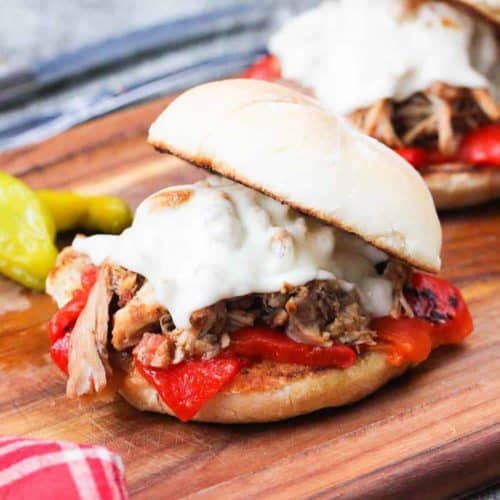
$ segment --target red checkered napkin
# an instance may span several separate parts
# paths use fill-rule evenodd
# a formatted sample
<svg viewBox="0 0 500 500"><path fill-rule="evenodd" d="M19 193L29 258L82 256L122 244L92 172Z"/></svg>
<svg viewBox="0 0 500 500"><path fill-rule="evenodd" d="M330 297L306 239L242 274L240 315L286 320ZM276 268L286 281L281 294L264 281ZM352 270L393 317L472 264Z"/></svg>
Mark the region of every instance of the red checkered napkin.
<svg viewBox="0 0 500 500"><path fill-rule="evenodd" d="M125 485L123 464L120 457L102 446L80 445L67 442L35 440L13 437L0 437L0 500L51 500L55 499L74 500L120 500L128 498Z"/></svg>

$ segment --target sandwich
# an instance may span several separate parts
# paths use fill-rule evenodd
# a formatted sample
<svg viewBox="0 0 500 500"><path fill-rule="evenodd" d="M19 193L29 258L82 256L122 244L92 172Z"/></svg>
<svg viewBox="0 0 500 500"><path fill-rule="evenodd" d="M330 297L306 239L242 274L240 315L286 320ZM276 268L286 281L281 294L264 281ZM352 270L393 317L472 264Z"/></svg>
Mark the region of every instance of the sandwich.
<svg viewBox="0 0 500 500"><path fill-rule="evenodd" d="M285 23L271 38L268 45L270 54L249 69L244 76L285 82L317 97L330 111L344 115L359 129L392 148L419 170L430 188L438 209L453 209L485 202L500 196L500 10L491 2L457 0L452 2L401 0L341 0L327 1Z"/></svg>
<svg viewBox="0 0 500 500"><path fill-rule="evenodd" d="M284 86L246 78L208 83L194 88L177 97L150 127L149 141L158 151L174 155L212 173L196 184L167 187L149 196L138 206L132 226L121 234L76 237L71 246L62 250L47 280L47 291L61 307L48 324L53 361L68 375L67 394L70 398L99 392L109 384L118 386L119 393L137 409L169 414L183 420L229 423L268 422L357 401L427 358L435 347L462 342L472 331L472 319L458 288L433 274L440 270L441 228L429 190L417 172L395 152L353 128L348 122L325 111L317 101Z"/></svg>

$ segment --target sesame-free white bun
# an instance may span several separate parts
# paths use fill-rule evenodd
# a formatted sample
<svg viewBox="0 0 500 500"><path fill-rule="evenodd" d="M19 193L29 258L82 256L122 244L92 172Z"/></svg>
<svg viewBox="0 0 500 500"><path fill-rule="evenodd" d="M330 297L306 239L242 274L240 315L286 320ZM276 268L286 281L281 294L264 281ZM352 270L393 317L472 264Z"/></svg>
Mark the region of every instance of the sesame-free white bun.
<svg viewBox="0 0 500 500"><path fill-rule="evenodd" d="M430 192L420 175L396 153L375 140L358 132L343 119L326 112L317 101L284 86L251 79L232 79L205 84L192 88L175 99L150 127L149 142L161 151L168 152L260 191L303 212L358 235L375 246L417 267L434 272L440 269L441 228Z"/></svg>
<svg viewBox="0 0 500 500"><path fill-rule="evenodd" d="M312 412L320 409L345 405L355 402L367 396L395 377L402 374L408 366L395 367L388 364L384 353L372 351L360 356L354 365L347 369L325 368L316 368L263 361L254 364L240 373L231 384L206 403L192 420L219 423L245 423L277 421ZM162 399L156 389L150 385L135 369L124 377L119 393L132 405L140 410L174 415L172 411Z"/></svg>
<svg viewBox="0 0 500 500"><path fill-rule="evenodd" d="M467 8L471 11L476 13L487 19L496 26L500 26L500 3L496 0L448 0L453 4Z"/></svg>
<svg viewBox="0 0 500 500"><path fill-rule="evenodd" d="M440 210L453 210L476 205L500 198L500 170L496 167L479 167L471 166L467 169L455 172L443 171L439 171L440 166L435 166L432 172L424 173L423 177L429 188L435 201L436 207Z"/></svg>

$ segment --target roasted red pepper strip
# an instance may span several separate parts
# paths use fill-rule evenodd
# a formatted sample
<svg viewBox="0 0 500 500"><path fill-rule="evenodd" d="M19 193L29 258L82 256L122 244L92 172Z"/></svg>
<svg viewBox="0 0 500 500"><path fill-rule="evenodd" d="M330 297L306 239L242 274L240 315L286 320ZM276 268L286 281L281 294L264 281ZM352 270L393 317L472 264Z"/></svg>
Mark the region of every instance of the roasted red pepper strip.
<svg viewBox="0 0 500 500"><path fill-rule="evenodd" d="M248 78L271 81L278 80L281 76L281 69L280 64L278 60L274 55L268 55L263 57L257 61L251 66L242 74L242 78Z"/></svg>
<svg viewBox="0 0 500 500"><path fill-rule="evenodd" d="M70 333L67 333L65 336L57 340L51 345L50 350L50 354L53 361L60 370L68 376L68 367L69 345Z"/></svg>
<svg viewBox="0 0 500 500"><path fill-rule="evenodd" d="M327 347L319 347L296 342L290 339L284 334L272 329L267 328L248 327L239 330L231 335L231 342L229 351L237 355L252 359L267 359L282 363L294 363L308 366L348 368L356 362L356 353L352 348L344 345L334 345Z"/></svg>
<svg viewBox="0 0 500 500"><path fill-rule="evenodd" d="M459 343L473 331L473 321L467 306L459 290L450 283L437 277L418 272L414 272L411 277L409 285L405 288L405 296L416 317L427 320L433 324L433 346L448 344Z"/></svg>
<svg viewBox="0 0 500 500"><path fill-rule="evenodd" d="M315 347L295 342L283 334L271 329L261 328L244 328L232 334L230 347L221 355L210 360L191 360L172 365L165 369L159 369L145 366L135 359L135 365L143 377L158 390L161 397L180 420L185 421L189 420L201 409L204 404L224 388L240 371L243 366L247 363L246 359L270 359L278 362L297 363L304 365L347 368L356 362L356 354L353 349L342 345L327 347Z"/></svg>
<svg viewBox="0 0 500 500"><path fill-rule="evenodd" d="M459 161L457 154L455 153L446 154L434 149L426 150L426 165L437 165L447 163L453 163Z"/></svg>
<svg viewBox="0 0 500 500"><path fill-rule="evenodd" d="M495 123L478 128L467 133L462 139L458 149L458 157L463 161L472 165L485 166L491 166L500 167L500 123Z"/></svg>
<svg viewBox="0 0 500 500"><path fill-rule="evenodd" d="M405 148L396 148L393 150L405 159L405 160L417 169L423 167L427 165L427 157L425 149L420 147L407 147Z"/></svg>
<svg viewBox="0 0 500 500"><path fill-rule="evenodd" d="M483 166L500 167L500 123L496 123L480 127L471 131L464 135L456 153L447 155L435 150L428 150L422 147L413 147L395 148L394 151L404 158L417 169L432 165L459 161L474 166Z"/></svg>
<svg viewBox="0 0 500 500"><path fill-rule="evenodd" d="M74 292L71 300L55 313L48 324L48 329L50 344L50 353L54 362L64 373L68 374L68 360L69 338L71 332L81 312L85 306L90 292L96 280L97 270L96 266L88 266L82 274L81 279L82 288Z"/></svg>
<svg viewBox="0 0 500 500"><path fill-rule="evenodd" d="M191 360L172 365L165 369L159 369L145 366L135 359L135 364L139 372L149 383L155 387L164 401L181 421L188 421L197 414L204 404L222 390L239 373L245 362L235 356L227 356L223 355L209 360Z"/></svg>
<svg viewBox="0 0 500 500"><path fill-rule="evenodd" d="M457 155L446 155L436 150L427 150L422 147L406 147L404 148L396 148L393 150L401 156L413 166L417 169L432 165L457 161Z"/></svg>
<svg viewBox="0 0 500 500"><path fill-rule="evenodd" d="M371 324L371 328L377 332L377 344L371 348L374 350L379 350L387 353L387 360L391 365L398 366L408 362L413 363L418 363L426 359L430 354L432 347L432 324L426 321L414 318L401 317L397 319L387 316L372 320Z"/></svg>
<svg viewBox="0 0 500 500"><path fill-rule="evenodd" d="M406 362L417 363L426 359L432 349L442 345L459 343L472 332L473 324L469 310L458 289L445 280L424 273L414 272L405 291L405 296L416 317L412 318L403 317L397 319L389 317L377 318L372 321L371 326L377 333L379 342L373 349L385 351L389 363L399 366Z"/></svg>

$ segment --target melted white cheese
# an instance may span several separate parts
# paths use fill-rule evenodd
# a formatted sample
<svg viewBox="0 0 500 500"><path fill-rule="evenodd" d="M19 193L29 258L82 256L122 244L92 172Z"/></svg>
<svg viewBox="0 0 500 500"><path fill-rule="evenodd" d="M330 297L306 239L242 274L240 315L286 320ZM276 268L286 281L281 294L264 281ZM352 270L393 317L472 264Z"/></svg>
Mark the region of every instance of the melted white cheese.
<svg viewBox="0 0 500 500"><path fill-rule="evenodd" d="M168 309L176 326L182 328L188 328L191 312L221 300L257 292L263 293L279 291L284 284L301 285L313 279L339 278L348 289L351 283L357 284L366 309L376 315L384 315L389 312L392 300L392 284L378 276L373 265L387 259L386 255L356 237L300 214L287 206L255 191L221 177L211 176L205 180L192 185L164 189L149 197L138 207L133 225L119 236L99 235L74 240L73 246L76 250L88 254L95 264L101 264L107 258L119 265L143 275L151 282L158 302ZM177 192L178 205L172 205L172 192Z"/></svg>
<svg viewBox="0 0 500 500"><path fill-rule="evenodd" d="M443 82L451 85L470 87L491 87L492 72L497 64L500 51L490 26L442 2L431 2L423 4L414 15L405 13L406 0L337 0L323 3L286 23L270 40L269 50L279 58L284 78L294 80L312 89L320 101L332 111L344 114L369 106L381 98L393 98L401 101L413 93L423 90L435 82Z"/></svg>

